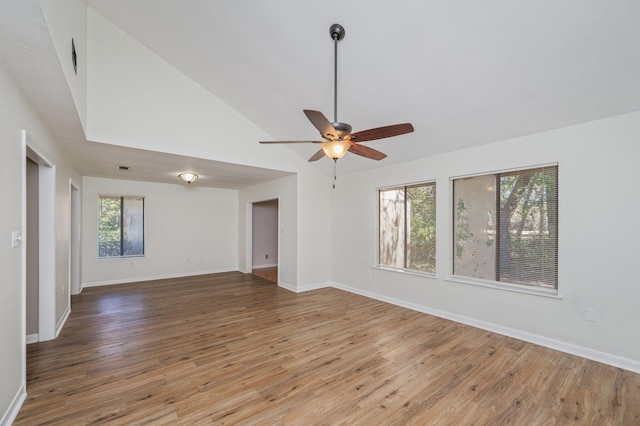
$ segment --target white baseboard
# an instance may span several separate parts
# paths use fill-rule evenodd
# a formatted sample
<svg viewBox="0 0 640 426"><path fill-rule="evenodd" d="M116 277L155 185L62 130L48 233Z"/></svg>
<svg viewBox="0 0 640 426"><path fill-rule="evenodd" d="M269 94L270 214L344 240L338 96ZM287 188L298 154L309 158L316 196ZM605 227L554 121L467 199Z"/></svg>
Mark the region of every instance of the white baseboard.
<svg viewBox="0 0 640 426"><path fill-rule="evenodd" d="M323 288L332 287L332 283L327 282L312 284L301 286L296 286L279 281L277 285L288 290L296 293L300 293L314 290Z"/></svg>
<svg viewBox="0 0 640 426"><path fill-rule="evenodd" d="M439 310L357 288L342 284L332 283L332 287L377 300L460 323L496 333L563 352L631 371L640 374L640 361L622 357L590 348L554 339L548 337L511 328L444 311Z"/></svg>
<svg viewBox="0 0 640 426"><path fill-rule="evenodd" d="M253 265L253 269L259 269L268 268L277 267L277 264L261 264L259 265Z"/></svg>
<svg viewBox="0 0 640 426"><path fill-rule="evenodd" d="M301 293L303 292L315 290L323 288L332 287L332 283L328 282L321 282L323 283L318 283L299 286L298 285L296 293Z"/></svg>
<svg viewBox="0 0 640 426"><path fill-rule="evenodd" d="M62 330L71 312L70 306L67 306L67 307L63 315L56 325L55 330L55 337L57 338Z"/></svg>
<svg viewBox="0 0 640 426"><path fill-rule="evenodd" d="M114 280L110 280L87 282L82 283L82 287L95 287L102 286L123 284L137 282L157 280L163 279L178 278L210 274L230 272L238 271L238 269L217 269L219 270L199 271L159 275L154 276L134 277L125 278Z"/></svg>
<svg viewBox="0 0 640 426"><path fill-rule="evenodd" d="M26 337L26 344L29 344L36 343L39 341L39 337L38 333L33 333L35 334L28 334Z"/></svg>
<svg viewBox="0 0 640 426"><path fill-rule="evenodd" d="M27 396L24 383L22 384L18 390L11 403L5 412L0 419L0 426L8 426L12 424L16 418Z"/></svg>
<svg viewBox="0 0 640 426"><path fill-rule="evenodd" d="M282 281L278 281L278 286L290 291L297 293L297 287L293 285L286 283Z"/></svg>

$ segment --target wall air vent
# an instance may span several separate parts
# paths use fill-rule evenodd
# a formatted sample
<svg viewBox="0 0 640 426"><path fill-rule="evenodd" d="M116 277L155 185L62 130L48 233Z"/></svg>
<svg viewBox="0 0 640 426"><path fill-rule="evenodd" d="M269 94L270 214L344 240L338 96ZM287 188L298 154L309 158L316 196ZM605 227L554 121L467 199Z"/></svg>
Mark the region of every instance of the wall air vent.
<svg viewBox="0 0 640 426"><path fill-rule="evenodd" d="M77 55L74 40L72 37L72 63L74 71L74 72L77 76Z"/></svg>

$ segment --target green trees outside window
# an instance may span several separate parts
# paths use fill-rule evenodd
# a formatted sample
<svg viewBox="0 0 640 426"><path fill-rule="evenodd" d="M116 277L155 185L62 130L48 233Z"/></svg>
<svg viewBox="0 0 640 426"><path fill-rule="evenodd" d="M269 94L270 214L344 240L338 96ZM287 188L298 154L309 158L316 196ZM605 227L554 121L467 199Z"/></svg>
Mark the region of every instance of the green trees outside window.
<svg viewBox="0 0 640 426"><path fill-rule="evenodd" d="M457 179L453 181L454 192L453 207L454 238L453 271L454 275L546 288L557 289L558 241L558 166L550 166L541 168L522 170Z"/></svg>
<svg viewBox="0 0 640 426"><path fill-rule="evenodd" d="M389 267L435 273L436 221L436 189L435 182L398 187L379 189L379 265Z"/></svg>
<svg viewBox="0 0 640 426"><path fill-rule="evenodd" d="M98 250L99 258L135 256L144 256L144 197L108 196L100 195L99 200L99 221Z"/></svg>

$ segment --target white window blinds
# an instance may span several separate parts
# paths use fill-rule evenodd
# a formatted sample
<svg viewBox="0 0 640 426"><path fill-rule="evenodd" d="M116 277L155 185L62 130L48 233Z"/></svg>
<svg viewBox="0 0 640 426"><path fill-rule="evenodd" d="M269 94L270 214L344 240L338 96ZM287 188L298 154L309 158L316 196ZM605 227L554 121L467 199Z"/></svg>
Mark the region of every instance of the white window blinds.
<svg viewBox="0 0 640 426"><path fill-rule="evenodd" d="M453 232L453 272L456 276L476 278L539 287L557 289L558 249L558 174L557 165L540 168L454 179Z"/></svg>

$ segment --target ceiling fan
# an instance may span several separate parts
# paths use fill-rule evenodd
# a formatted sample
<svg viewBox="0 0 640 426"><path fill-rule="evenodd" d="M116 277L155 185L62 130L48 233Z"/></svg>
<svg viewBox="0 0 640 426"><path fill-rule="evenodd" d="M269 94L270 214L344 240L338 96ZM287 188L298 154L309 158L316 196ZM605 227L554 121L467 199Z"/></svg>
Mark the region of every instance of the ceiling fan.
<svg viewBox="0 0 640 426"><path fill-rule="evenodd" d="M360 145L360 143L375 140L406 134L414 131L413 126L409 123L390 125L352 133L352 126L346 123L338 122L337 117L337 43L345 37L345 29L339 24L333 24L330 28L330 35L334 43L334 119L331 123L321 112L312 110L304 110L305 115L318 131L324 140L318 141L259 141L263 144L300 143L314 143L321 144L321 149L309 158L308 162L317 161L325 155L334 160L334 164L348 152L375 160L383 160L387 155L370 147Z"/></svg>

